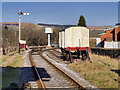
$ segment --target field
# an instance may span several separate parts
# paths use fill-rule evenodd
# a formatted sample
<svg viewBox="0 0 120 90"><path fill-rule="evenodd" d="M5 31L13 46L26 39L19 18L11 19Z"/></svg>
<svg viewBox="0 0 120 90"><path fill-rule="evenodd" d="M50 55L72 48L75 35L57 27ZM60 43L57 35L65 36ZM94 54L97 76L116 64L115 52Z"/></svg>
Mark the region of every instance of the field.
<svg viewBox="0 0 120 90"><path fill-rule="evenodd" d="M83 76L83 78L90 82L95 86L99 88L118 88L118 72L119 74L118 65L118 60L116 59L112 59L106 56L102 57L104 56L99 56L94 54L90 54L91 59L93 62L94 63L89 63L89 61L79 61L68 65L69 68L79 73Z"/></svg>

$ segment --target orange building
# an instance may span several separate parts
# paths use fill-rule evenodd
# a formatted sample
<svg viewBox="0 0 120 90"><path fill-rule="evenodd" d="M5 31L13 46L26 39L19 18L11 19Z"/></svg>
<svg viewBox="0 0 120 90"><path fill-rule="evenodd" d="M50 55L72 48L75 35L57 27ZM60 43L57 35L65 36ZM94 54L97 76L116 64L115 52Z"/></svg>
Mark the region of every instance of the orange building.
<svg viewBox="0 0 120 90"><path fill-rule="evenodd" d="M120 41L120 26L115 26L115 27L103 30L105 31L105 33L99 34L101 38L101 47L104 47L104 41Z"/></svg>

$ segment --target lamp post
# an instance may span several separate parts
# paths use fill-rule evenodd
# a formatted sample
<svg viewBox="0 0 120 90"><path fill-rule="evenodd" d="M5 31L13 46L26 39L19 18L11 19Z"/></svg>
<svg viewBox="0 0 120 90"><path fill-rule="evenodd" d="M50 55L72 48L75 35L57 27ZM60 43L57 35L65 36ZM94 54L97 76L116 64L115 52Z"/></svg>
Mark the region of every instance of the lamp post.
<svg viewBox="0 0 120 90"><path fill-rule="evenodd" d="M21 33L21 15L29 15L29 13L22 13L20 9L18 15L19 13L19 54L20 52L20 45Z"/></svg>

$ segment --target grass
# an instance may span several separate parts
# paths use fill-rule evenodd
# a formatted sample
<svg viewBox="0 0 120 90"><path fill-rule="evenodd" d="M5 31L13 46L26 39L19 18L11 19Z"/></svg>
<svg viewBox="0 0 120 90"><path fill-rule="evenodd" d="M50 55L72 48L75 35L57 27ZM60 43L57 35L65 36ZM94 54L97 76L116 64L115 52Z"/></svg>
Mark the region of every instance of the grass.
<svg viewBox="0 0 120 90"><path fill-rule="evenodd" d="M17 84L20 80L20 79L22 72L21 73L22 68L20 67L23 67L23 63L24 57L23 59L24 52L21 52L20 56L19 54L15 54L14 56L7 56L9 55L3 56L2 61L2 62L6 62L11 58L12 58L12 62L8 63L10 64L7 63L7 66L2 68L2 88L8 88L9 87L11 83L16 82Z"/></svg>
<svg viewBox="0 0 120 90"><path fill-rule="evenodd" d="M15 57L13 62L9 64L9 66L16 67L20 67L20 66L22 62L20 61L23 61L22 57L24 56L18 56L16 57Z"/></svg>
<svg viewBox="0 0 120 90"><path fill-rule="evenodd" d="M2 62L4 62L8 59L4 58L3 57Z"/></svg>
<svg viewBox="0 0 120 90"><path fill-rule="evenodd" d="M90 63L87 61L80 62L80 61L73 63L68 65L68 67L83 75L83 78L89 81L95 86L99 88L118 88L118 73L115 72L118 70L118 60L116 59L112 59L106 56L102 57L104 56L99 56L94 54L90 54L91 59L93 62L94 63Z"/></svg>
<svg viewBox="0 0 120 90"><path fill-rule="evenodd" d="M2 63L4 63L6 61L8 61L6 60L10 57L7 55L3 55L2 58Z"/></svg>

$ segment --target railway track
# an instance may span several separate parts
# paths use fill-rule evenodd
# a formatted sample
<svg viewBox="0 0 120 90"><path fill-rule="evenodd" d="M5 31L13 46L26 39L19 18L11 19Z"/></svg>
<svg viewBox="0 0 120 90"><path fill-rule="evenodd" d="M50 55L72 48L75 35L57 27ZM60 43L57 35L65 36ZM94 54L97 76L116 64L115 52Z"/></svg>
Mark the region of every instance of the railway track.
<svg viewBox="0 0 120 90"><path fill-rule="evenodd" d="M63 54L61 52L55 49L52 50L59 54Z"/></svg>
<svg viewBox="0 0 120 90"><path fill-rule="evenodd" d="M46 50L54 56L61 59L61 55L63 55L59 52L60 53L56 52L56 51L57 50Z"/></svg>
<svg viewBox="0 0 120 90"><path fill-rule="evenodd" d="M37 83L37 87L40 88L45 88L45 86L41 79L40 73L39 72L33 59L32 54L34 52L30 51L29 56L30 62L32 66L33 74L34 72L35 79Z"/></svg>
<svg viewBox="0 0 120 90"><path fill-rule="evenodd" d="M30 61L32 65L32 67L37 78L36 79L38 83L39 88L45 88L43 89L48 88L72 88L81 89L85 89L85 87L84 87L78 82L65 72L61 69L57 67L57 66L52 63L42 55L42 51L43 52L46 50L41 51L33 50L34 51L30 52Z"/></svg>
<svg viewBox="0 0 120 90"><path fill-rule="evenodd" d="M69 60L65 60L66 58L62 55L63 54L55 49L51 50L46 50L47 54L47 56L53 59L57 62L63 64L69 64L70 63Z"/></svg>

